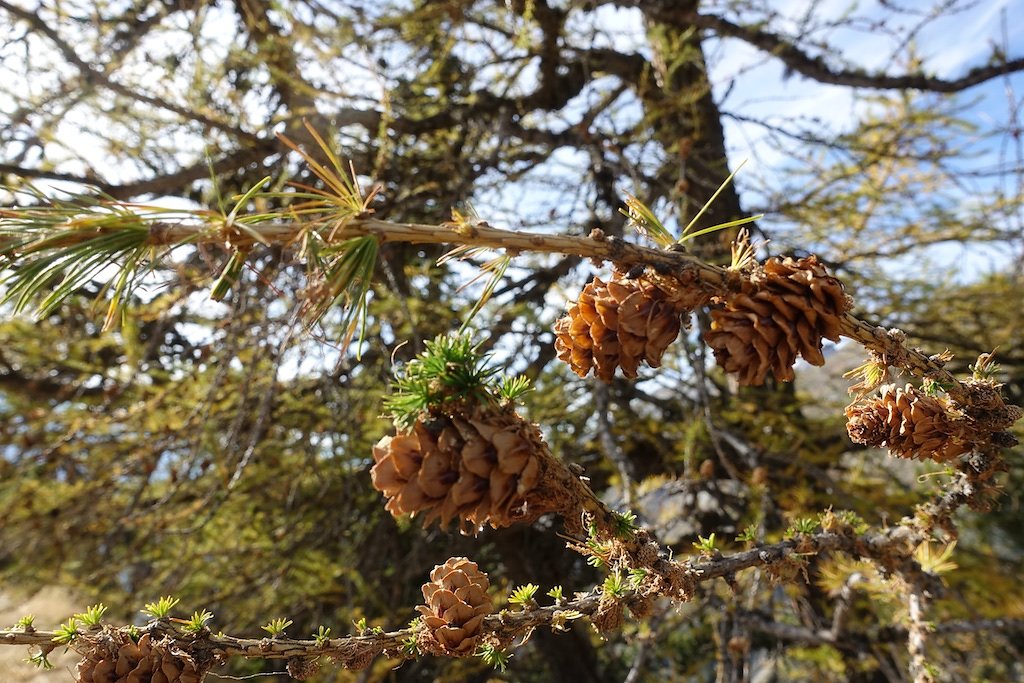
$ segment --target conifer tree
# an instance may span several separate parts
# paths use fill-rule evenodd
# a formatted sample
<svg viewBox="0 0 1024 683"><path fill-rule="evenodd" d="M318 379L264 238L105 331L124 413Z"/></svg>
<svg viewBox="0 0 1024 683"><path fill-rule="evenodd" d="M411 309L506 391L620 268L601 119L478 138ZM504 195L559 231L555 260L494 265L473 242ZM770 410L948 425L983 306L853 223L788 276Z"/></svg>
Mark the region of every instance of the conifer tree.
<svg viewBox="0 0 1024 683"><path fill-rule="evenodd" d="M29 646L32 662L46 667L67 647L74 655L62 681L173 681L277 672L283 680L806 680L1009 680L1018 677L1024 606L1020 601L1019 430L1023 362L1016 344L1021 252L1020 57L999 36L959 70L941 68L917 51L944 22L981 18L981 9L965 2L782 14L769 2L351 2L211 0L88 3L0 0L5 42L0 227L0 573L12 590L69 585L84 603L64 624L0 624L0 644ZM853 123L841 130L788 109L750 114L734 96L722 56L748 49L788 82L850 93ZM989 272L954 274L935 265L952 243L970 254L1001 252ZM740 171L731 131L764 135L753 163ZM856 48L870 37L892 50L882 67Z"/></svg>

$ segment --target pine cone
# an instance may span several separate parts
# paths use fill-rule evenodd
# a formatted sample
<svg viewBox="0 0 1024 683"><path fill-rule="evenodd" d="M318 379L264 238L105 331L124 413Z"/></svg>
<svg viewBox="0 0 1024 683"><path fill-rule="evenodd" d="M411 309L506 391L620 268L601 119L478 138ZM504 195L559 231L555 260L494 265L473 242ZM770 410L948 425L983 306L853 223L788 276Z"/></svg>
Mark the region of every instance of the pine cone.
<svg viewBox="0 0 1024 683"><path fill-rule="evenodd" d="M623 605L620 601L613 599L603 600L599 603L599 607L590 618L592 625L598 633L603 633L621 628L624 621Z"/></svg>
<svg viewBox="0 0 1024 683"><path fill-rule="evenodd" d="M492 611L491 598L486 594L489 583L487 576L479 570L477 564L463 557L448 559L444 565L437 565L430 575L431 581L422 586L422 593L426 604L416 608L423 615L424 633L427 650L454 656L472 656L478 642L484 617Z"/></svg>
<svg viewBox="0 0 1024 683"><path fill-rule="evenodd" d="M302 681L311 678L318 673L320 666L319 662L316 658L306 657L292 657L287 661L286 671L291 678Z"/></svg>
<svg viewBox="0 0 1024 683"><path fill-rule="evenodd" d="M77 666L76 683L200 683L206 675L187 653L172 647L169 641L153 643L150 634L144 634L136 644L125 632L111 631L108 638L87 653Z"/></svg>
<svg viewBox="0 0 1024 683"><path fill-rule="evenodd" d="M371 470L372 484L388 498L386 509L394 515L424 513L424 526L438 518L443 526L458 518L462 522L464 531L489 523L493 528L507 526L526 517L529 503L535 500L543 466L542 443L536 428L511 411L479 411L472 417L446 416L426 421L418 420L410 432L382 438L373 449L375 464Z"/></svg>
<svg viewBox="0 0 1024 683"><path fill-rule="evenodd" d="M635 378L641 361L658 368L665 350L678 336L681 326L681 315L704 303L708 297L694 287L688 288L673 278L654 276L630 279L617 272L608 283L596 277L583 288L578 300L554 326L556 337L555 345L560 359L568 364L577 375L584 378L593 368L596 375L605 382L611 381L618 366L626 378Z"/></svg>
<svg viewBox="0 0 1024 683"><path fill-rule="evenodd" d="M970 451L972 447L966 437L964 426L952 418L943 400L922 393L909 384L902 389L890 384L880 388L879 396L850 406L845 411L848 419L847 430L853 442L876 447L887 447L894 456L918 459L926 458L941 462L951 460Z"/></svg>
<svg viewBox="0 0 1024 683"><path fill-rule="evenodd" d="M793 366L799 354L812 365L823 366L822 339L839 340L841 319L850 306L841 283L830 275L813 255L799 260L772 258L765 263L763 277L743 282L739 292L728 297L725 306L711 311L712 325L705 337L719 364L727 372L738 375L739 383L745 385L761 385L770 370L779 381L792 381L794 377Z"/></svg>

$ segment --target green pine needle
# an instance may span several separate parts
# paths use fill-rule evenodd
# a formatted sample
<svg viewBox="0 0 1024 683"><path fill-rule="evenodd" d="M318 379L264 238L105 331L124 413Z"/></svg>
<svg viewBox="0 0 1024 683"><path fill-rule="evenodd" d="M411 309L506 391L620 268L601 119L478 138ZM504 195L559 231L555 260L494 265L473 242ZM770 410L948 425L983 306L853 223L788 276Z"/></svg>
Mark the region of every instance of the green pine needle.
<svg viewBox="0 0 1024 683"><path fill-rule="evenodd" d="M512 377L506 377L502 379L497 388L498 394L502 400L510 403L518 401L523 395L532 390L532 386L528 377L520 375Z"/></svg>
<svg viewBox="0 0 1024 683"><path fill-rule="evenodd" d="M48 653L44 651L40 651L29 656L27 660L29 663L39 668L46 670L52 670L55 666L48 660Z"/></svg>
<svg viewBox="0 0 1024 683"><path fill-rule="evenodd" d="M485 663L502 672L506 670L510 659L512 655L501 650L489 643L485 643L480 646L475 654L482 659Z"/></svg>
<svg viewBox="0 0 1024 683"><path fill-rule="evenodd" d="M385 409L400 430L409 429L422 414L436 412L443 412L472 404L496 405L521 395L529 387L525 379L506 379L499 377L499 368L490 364L490 355L481 352L469 334L441 335L425 344L427 349L396 374L395 392L385 400Z"/></svg>
<svg viewBox="0 0 1024 683"><path fill-rule="evenodd" d="M79 622L86 628L91 628L99 626L104 615L108 608L102 604L97 604L88 608L84 613L76 614L73 618Z"/></svg>
<svg viewBox="0 0 1024 683"><path fill-rule="evenodd" d="M357 358L359 357L366 330L369 295L376 266L380 243L374 235L348 239L339 245L322 248L313 257L319 262L322 279L319 286L310 287L307 291L308 298L302 312L310 325L320 320L332 306L339 302L343 304L342 324L345 330L343 346L348 346L358 331Z"/></svg>
<svg viewBox="0 0 1024 683"><path fill-rule="evenodd" d="M332 628L321 625L318 628L317 632L313 633L312 636L314 638L315 642L318 647L324 647L329 644L331 629Z"/></svg>
<svg viewBox="0 0 1024 683"><path fill-rule="evenodd" d="M228 260L218 276L211 289L210 299L219 302L224 300L224 299L238 281L244 269L248 253L242 250L237 250L232 252Z"/></svg>
<svg viewBox="0 0 1024 683"><path fill-rule="evenodd" d="M626 209L618 210L629 219L630 225L640 234L650 238L662 248L666 248L672 245L675 241L671 234L646 204L633 195L627 194L625 199Z"/></svg>
<svg viewBox="0 0 1024 683"><path fill-rule="evenodd" d="M150 603L146 603L141 611L145 614L155 619L163 619L168 617L171 611L180 601L180 599L172 596L163 596L158 601Z"/></svg>
<svg viewBox="0 0 1024 683"><path fill-rule="evenodd" d="M636 514L628 510L624 513L612 512L616 535L622 537L627 537L633 533L639 528L636 522L637 518Z"/></svg>
<svg viewBox="0 0 1024 683"><path fill-rule="evenodd" d="M284 618L277 618L260 627L265 631L268 632L271 636L276 638L284 635L286 629L294 623L292 620Z"/></svg>
<svg viewBox="0 0 1024 683"><path fill-rule="evenodd" d="M16 313L33 307L37 317L46 317L93 281L106 281L99 296L110 296L103 328L110 329L116 326L131 295L156 262L156 248L150 244L150 228L155 222L178 220L189 214L174 210L122 203L102 194L67 193L66 198L51 196L32 186L5 189L17 195L27 197L31 205L13 207L0 211L0 266L6 272L0 279L5 289L0 303L11 303Z"/></svg>
<svg viewBox="0 0 1024 683"><path fill-rule="evenodd" d="M64 645L69 645L75 641L80 634L78 630L79 622L75 617L71 617L66 623L61 625L56 629L54 637L52 638L53 642Z"/></svg>
<svg viewBox="0 0 1024 683"><path fill-rule="evenodd" d="M757 215L742 218L718 224L687 234L680 238L679 243L683 243L691 239L723 230L751 223L764 217L764 214L757 214Z"/></svg>
<svg viewBox="0 0 1024 683"><path fill-rule="evenodd" d="M675 239L650 208L635 196L627 194L625 199L626 209L619 209L621 213L629 218L630 223L639 234L649 237L664 249L676 244L682 244L690 240L719 231L747 224L762 218L763 214L733 220L691 232L698 220L703 216L725 188L730 184L735 176L747 161L743 160L719 187L683 230L679 239Z"/></svg>
<svg viewBox="0 0 1024 683"><path fill-rule="evenodd" d="M516 587L512 592L508 600L510 604L526 607L532 602L539 588L536 584L529 583L524 585Z"/></svg>
<svg viewBox="0 0 1024 683"><path fill-rule="evenodd" d="M602 585L602 592L605 596L617 598L623 597L628 588L628 581L620 571L614 571L606 577Z"/></svg>
<svg viewBox="0 0 1024 683"><path fill-rule="evenodd" d="M181 624L183 630L189 633L198 633L207 627L209 622L213 619L214 615L205 609L201 611L195 611L191 617L187 620L179 619L171 619L171 621Z"/></svg>
<svg viewBox="0 0 1024 683"><path fill-rule="evenodd" d="M479 298L464 321L459 333L467 331L474 318L493 294L498 284L504 276L512 260L512 255L506 254L492 258L481 265L479 274L460 287L458 291L462 291L487 274L489 276ZM468 201L462 209L455 208L451 210L452 220L442 224L463 235L472 235L478 227L488 225L480 217L475 208ZM466 260L493 250L486 247L479 247L468 245L459 245L438 258L437 265L440 266L451 260Z"/></svg>
<svg viewBox="0 0 1024 683"><path fill-rule="evenodd" d="M732 181L735 176L746 163L746 158L738 164L736 169L726 178L711 197L683 230L679 242L681 243L698 236L717 230L723 229L730 224L723 224L702 230L692 234L689 232L697 222L716 200L721 193ZM742 219L744 223L754 219Z"/></svg>

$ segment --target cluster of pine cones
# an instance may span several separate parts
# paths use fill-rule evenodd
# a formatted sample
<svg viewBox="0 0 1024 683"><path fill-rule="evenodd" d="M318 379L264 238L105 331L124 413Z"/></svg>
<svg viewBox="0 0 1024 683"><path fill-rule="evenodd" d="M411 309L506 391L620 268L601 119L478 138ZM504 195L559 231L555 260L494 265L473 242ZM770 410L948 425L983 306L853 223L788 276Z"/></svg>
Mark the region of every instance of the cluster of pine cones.
<svg viewBox="0 0 1024 683"><path fill-rule="evenodd" d="M141 636L136 644L129 635L121 631L105 631L96 640L96 646L86 654L77 666L75 683L201 683L206 672L187 654L166 641L154 642L148 633Z"/></svg>
<svg viewBox="0 0 1024 683"><path fill-rule="evenodd" d="M741 282L739 290L724 298L724 302L711 310L712 326L705 338L720 365L745 385L762 385L770 371L780 381L792 381L794 364L799 355L812 365L823 365L822 339L839 340L840 321L851 305L840 281L830 275L814 256L800 259L773 258ZM627 378L635 378L641 361L658 368L666 348L677 338L682 325L682 316L708 301L708 296L669 277L646 274L632 280L618 272L608 283L594 277L565 315L555 323L557 355L582 377L592 370L602 381L611 381L618 367Z"/></svg>
<svg viewBox="0 0 1024 683"><path fill-rule="evenodd" d="M742 385L762 385L770 374L778 381L792 381L798 357L815 366L824 365L823 340L839 341L842 320L853 304L842 286L813 255L805 258L773 258L745 273L729 294L712 298L711 325L704 338L720 366ZM582 377L590 373L609 383L619 368L626 378L635 378L641 362L658 368L668 346L677 338L685 315L709 301L697 288L648 271L633 279L617 272L609 282L594 278L555 326L557 355ZM1014 438L1005 431L1020 415L1020 409L1002 403L998 390L979 391L990 399L969 401L965 406L956 406L947 398L926 395L909 385L902 389L892 385L883 387L877 397L847 407L848 431L854 443L887 447L895 456L948 462L986 443L1007 446Z"/></svg>
<svg viewBox="0 0 1024 683"><path fill-rule="evenodd" d="M424 526L438 519L445 526L456 518L468 533L486 524L498 528L536 516L545 510L539 508L542 478L545 460L541 438L535 426L525 421L511 409L477 407L471 415L446 415L419 419L411 430L382 438L373 449L374 465L371 470L373 485L387 497L386 509L394 515L423 514Z"/></svg>
<svg viewBox="0 0 1024 683"><path fill-rule="evenodd" d="M469 656L473 654L480 639L484 619L492 610L491 600L487 593L489 582L487 575L479 570L478 565L464 557L449 558L443 565L436 565L430 575L431 582L423 584L422 591L425 604L416 608L422 615L423 630L418 641L424 650L437 654L453 656Z"/></svg>
<svg viewBox="0 0 1024 683"><path fill-rule="evenodd" d="M998 385L989 381L969 380L964 384L973 395L965 405L959 405L946 396L931 396L907 384L903 389L890 384L881 387L876 397L854 403L846 409L848 434L853 442L875 447L886 447L894 456L947 462L986 445L1002 448L1017 445L1017 439L1007 430L1024 415L1024 409L1004 402Z"/></svg>

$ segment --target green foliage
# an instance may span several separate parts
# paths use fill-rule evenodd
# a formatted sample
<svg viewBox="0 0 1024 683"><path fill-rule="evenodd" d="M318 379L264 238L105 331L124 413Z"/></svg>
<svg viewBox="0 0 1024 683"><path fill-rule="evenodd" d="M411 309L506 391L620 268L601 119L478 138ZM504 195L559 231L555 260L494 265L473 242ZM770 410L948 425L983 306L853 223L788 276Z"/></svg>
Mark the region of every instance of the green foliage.
<svg viewBox="0 0 1024 683"><path fill-rule="evenodd" d="M797 519L787 530L785 534L787 538L797 535L809 535L815 533L819 527L819 519L807 517Z"/></svg>
<svg viewBox="0 0 1024 683"><path fill-rule="evenodd" d="M247 223L265 220L270 216L244 216L244 210L249 202L270 179L268 175L239 197L229 213L225 213L223 203L219 200L221 216L210 221L226 235L230 246L232 233L237 232L259 243L269 246L268 242L259 232L248 227ZM244 268L248 254L248 247L236 248L231 251L227 262L212 285L210 297L213 301L222 301L235 285ZM215 175L212 179L215 190L217 187L217 180Z"/></svg>
<svg viewBox="0 0 1024 683"><path fill-rule="evenodd" d="M535 596L540 587L535 584L529 583L524 585L516 587L509 596L508 601L510 604L522 607L526 607L535 604Z"/></svg>
<svg viewBox="0 0 1024 683"><path fill-rule="evenodd" d="M674 238L669 231L650 208L635 196L627 194L624 202L627 208L618 210L629 219L630 224L638 233L651 239L661 248L668 248L676 244L683 244L690 240L713 233L749 224L764 217L760 215L728 221L694 231L695 225L732 181L734 177L746 162L745 159L722 183L683 229L679 238Z"/></svg>
<svg viewBox="0 0 1024 683"><path fill-rule="evenodd" d="M244 251L236 250L231 253L226 263L212 286L210 297L213 301L221 301L225 298L240 276L245 266L247 255Z"/></svg>
<svg viewBox="0 0 1024 683"><path fill-rule="evenodd" d="M315 284L310 288L304 311L308 320L319 320L331 307L340 302L344 303L342 323L346 333L342 345L346 347L358 330L360 343L357 347L357 358L366 333L368 297L374 272L376 268L379 245L377 238L369 236L353 238L338 245L332 245L310 251L311 260L322 281Z"/></svg>
<svg viewBox="0 0 1024 683"><path fill-rule="evenodd" d="M716 535L713 531L708 537L698 536L698 540L691 545L703 555L713 555L717 550L715 546L716 540Z"/></svg>
<svg viewBox="0 0 1024 683"><path fill-rule="evenodd" d="M214 615L206 610L194 612L192 616L186 620L175 620L181 623L183 630L190 633L197 633L208 628L208 623L213 619Z"/></svg>
<svg viewBox="0 0 1024 683"><path fill-rule="evenodd" d="M504 672L507 668L512 654L497 648L489 643L485 643L479 647L476 656L480 657L486 664L499 671Z"/></svg>
<svg viewBox="0 0 1024 683"><path fill-rule="evenodd" d="M323 647L327 645L329 641L331 632L331 628L320 625L317 630L312 635L318 647Z"/></svg>
<svg viewBox="0 0 1024 683"><path fill-rule="evenodd" d="M99 626L103 616L106 612L108 608L102 604L98 604L88 608L84 613L74 615L73 619L77 620L85 629L94 628Z"/></svg>
<svg viewBox="0 0 1024 683"><path fill-rule="evenodd" d="M394 392L385 401L386 408L399 429L408 429L420 415L455 410L463 406L498 404L509 396L521 396L527 387L526 379L509 382L499 377L500 367L490 364L490 354L482 353L468 334L438 336L425 344L426 350L396 373Z"/></svg>
<svg viewBox="0 0 1024 683"><path fill-rule="evenodd" d="M951 384L932 378L924 378L922 381L921 388L924 394L931 396L938 396L947 392L951 388Z"/></svg>
<svg viewBox="0 0 1024 683"><path fill-rule="evenodd" d="M636 522L637 518L636 514L631 511L627 511L623 513L613 512L613 516L616 536L627 537L633 533L639 528Z"/></svg>
<svg viewBox="0 0 1024 683"><path fill-rule="evenodd" d="M988 353L981 354L976 363L968 366L975 380L990 381L996 379L1001 373L1002 369L1000 365L994 362L994 352L990 354Z"/></svg>
<svg viewBox="0 0 1024 683"><path fill-rule="evenodd" d="M154 250L149 244L150 231L145 219L176 217L177 213L153 208L128 206L102 195L71 193L64 199L51 197L32 185L19 188L0 188L17 194L27 194L34 203L30 211L4 211L0 216L0 244L8 273L0 281L4 288L0 303L11 303L15 312L24 310L34 303L37 317L42 318L54 312L69 298L110 268L115 268L117 272L105 289L110 291L104 329L111 329L118 320L124 305L146 271L146 264L152 260Z"/></svg>
<svg viewBox="0 0 1024 683"><path fill-rule="evenodd" d="M618 210L628 218L632 227L640 234L650 238L657 244L663 248L668 247L675 243L675 239L650 208L640 200L631 195L627 194L624 202L627 208Z"/></svg>
<svg viewBox="0 0 1024 683"><path fill-rule="evenodd" d="M473 320L493 294L512 262L513 255L507 253L493 258L481 264L478 275L459 287L459 291L464 290L486 274L487 279L478 299L465 317L459 330L460 334L467 332ZM486 222L481 219L471 204L467 204L467 209L464 213L455 208L452 209L452 220L443 224L467 236L473 235L478 226L487 226ZM452 260L469 260L492 250L468 245L462 245L454 248L438 259L437 266L442 265Z"/></svg>
<svg viewBox="0 0 1024 683"><path fill-rule="evenodd" d="M756 541L757 537L757 523L747 525L744 529L736 538L736 542L747 543L752 543Z"/></svg>
<svg viewBox="0 0 1024 683"><path fill-rule="evenodd" d="M613 541L602 541L595 525L588 526L588 536L585 542L586 561L591 567L599 568L607 566L613 547Z"/></svg>
<svg viewBox="0 0 1024 683"><path fill-rule="evenodd" d="M747 160L743 160L737 165L736 169L725 178L714 193L709 197L701 208L683 229L678 244L712 233L748 224L763 217L762 215L738 219L718 224L699 230L693 230L700 219L732 182L734 177L745 164Z"/></svg>
<svg viewBox="0 0 1024 683"><path fill-rule="evenodd" d="M50 670L54 668L54 665L49 660L47 652L39 651L41 652L31 653L27 659L29 663L44 670Z"/></svg>
<svg viewBox="0 0 1024 683"><path fill-rule="evenodd" d="M411 635L406 638L402 641L402 651L404 655L411 657L415 657L419 655L418 642L415 636Z"/></svg>
<svg viewBox="0 0 1024 683"><path fill-rule="evenodd" d="M513 377L503 377L497 387L496 392L501 401L511 403L520 401L527 392L532 391L532 386L529 378L522 375L518 375Z"/></svg>
<svg viewBox="0 0 1024 683"><path fill-rule="evenodd" d="M631 568L628 573L629 575L629 587L633 590L638 589L650 572L643 568Z"/></svg>
<svg viewBox="0 0 1024 683"><path fill-rule="evenodd" d="M79 636L79 622L76 617L72 617L65 623L60 625L55 631L53 642L64 645L69 645L75 641Z"/></svg>
<svg viewBox="0 0 1024 683"><path fill-rule="evenodd" d="M261 628L272 636L270 637L279 637L284 635L287 628L294 623L292 620L283 618L276 618L261 627Z"/></svg>
<svg viewBox="0 0 1024 683"><path fill-rule="evenodd" d="M180 599L172 596L163 596L158 601L151 603L147 603L141 611L154 619L163 619L169 617L172 609L180 602Z"/></svg>
<svg viewBox="0 0 1024 683"><path fill-rule="evenodd" d="M607 597L618 598L624 597L626 591L630 588L631 578L628 578L621 572L617 570L612 572L607 576L602 584L602 594Z"/></svg>

